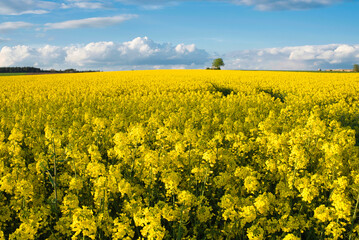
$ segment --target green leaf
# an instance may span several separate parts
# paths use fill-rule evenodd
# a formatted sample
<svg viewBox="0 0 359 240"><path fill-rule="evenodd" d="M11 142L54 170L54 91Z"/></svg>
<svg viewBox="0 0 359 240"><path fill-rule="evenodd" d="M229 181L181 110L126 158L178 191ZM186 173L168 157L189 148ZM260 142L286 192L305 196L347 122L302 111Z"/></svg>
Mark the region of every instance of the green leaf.
<svg viewBox="0 0 359 240"><path fill-rule="evenodd" d="M40 164L40 165L45 172L47 171L48 172L49 171L44 165L42 161Z"/></svg>
<svg viewBox="0 0 359 240"><path fill-rule="evenodd" d="M58 163L60 163L68 161L68 159L65 159L61 160L57 160Z"/></svg>
<svg viewBox="0 0 359 240"><path fill-rule="evenodd" d="M48 175L49 173L48 177L49 175L49 180L51 183L53 187L55 187L55 183L54 179L48 170Z"/></svg>

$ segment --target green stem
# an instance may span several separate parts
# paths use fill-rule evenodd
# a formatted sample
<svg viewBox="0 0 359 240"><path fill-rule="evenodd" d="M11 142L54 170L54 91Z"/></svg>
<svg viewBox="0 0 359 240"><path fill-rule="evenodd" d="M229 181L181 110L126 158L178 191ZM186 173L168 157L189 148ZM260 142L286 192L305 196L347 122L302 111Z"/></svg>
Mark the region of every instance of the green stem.
<svg viewBox="0 0 359 240"><path fill-rule="evenodd" d="M54 161L54 184L55 200L55 208L57 211L57 174L56 157L55 144L54 139L52 139L53 141L53 145Z"/></svg>
<svg viewBox="0 0 359 240"><path fill-rule="evenodd" d="M134 169L135 159L137 152L137 147L136 147L133 155L132 162L131 171L130 176L133 181L133 173Z"/></svg>
<svg viewBox="0 0 359 240"><path fill-rule="evenodd" d="M77 177L76 167L74 159L71 160L73 160L73 164L75 176L75 180Z"/></svg>
<svg viewBox="0 0 359 240"><path fill-rule="evenodd" d="M204 194L207 181L207 178L209 166L207 166L206 171L204 183L202 190L201 196L205 195Z"/></svg>
<svg viewBox="0 0 359 240"><path fill-rule="evenodd" d="M353 216L351 228L351 231L349 239L350 240L352 239L353 230L354 226L354 222L356 218L356 213L358 208L359 198L359 193L358 191L357 201L356 199L356 204Z"/></svg>
<svg viewBox="0 0 359 240"><path fill-rule="evenodd" d="M192 169L191 154L191 143L190 142L189 147L188 154L189 152L188 156L189 168L189 172L190 174Z"/></svg>
<svg viewBox="0 0 359 240"><path fill-rule="evenodd" d="M180 221L177 234L177 238L175 239L180 240L182 239L182 227L183 211L184 207L182 204L181 211Z"/></svg>
<svg viewBox="0 0 359 240"><path fill-rule="evenodd" d="M149 186L150 190L149 188L150 194L148 203L148 207L152 206L151 205L152 200L153 196L153 186L152 188L153 180L153 169L152 164L150 164L151 168L150 169L150 184Z"/></svg>
<svg viewBox="0 0 359 240"><path fill-rule="evenodd" d="M75 176L76 181L77 180L77 176L76 167L74 159L72 159ZM77 188L76 190L77 194L77 196L79 196L79 192Z"/></svg>

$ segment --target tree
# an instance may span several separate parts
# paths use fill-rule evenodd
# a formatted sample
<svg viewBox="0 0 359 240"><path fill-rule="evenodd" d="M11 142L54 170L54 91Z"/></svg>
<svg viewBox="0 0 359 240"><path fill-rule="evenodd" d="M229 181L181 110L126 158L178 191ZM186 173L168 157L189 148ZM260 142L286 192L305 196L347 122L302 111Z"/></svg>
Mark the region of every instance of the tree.
<svg viewBox="0 0 359 240"><path fill-rule="evenodd" d="M220 69L221 66L224 66L224 63L222 58L216 58L218 59L214 59L212 65L214 67Z"/></svg>
<svg viewBox="0 0 359 240"><path fill-rule="evenodd" d="M359 72L359 64L354 64L353 68L353 72Z"/></svg>

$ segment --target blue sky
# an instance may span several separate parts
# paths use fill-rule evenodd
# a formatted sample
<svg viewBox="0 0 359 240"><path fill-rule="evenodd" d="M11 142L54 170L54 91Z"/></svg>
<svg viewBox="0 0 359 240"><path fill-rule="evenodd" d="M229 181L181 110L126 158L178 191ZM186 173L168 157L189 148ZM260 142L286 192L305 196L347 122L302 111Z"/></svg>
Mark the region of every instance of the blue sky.
<svg viewBox="0 0 359 240"><path fill-rule="evenodd" d="M158 0L64 0L60 1L20 0L0 0L0 66L35 66L46 69L51 68L62 69L66 68L112 70L174 68L203 68L211 65L211 61L217 57L223 57L226 69L313 70L320 68L351 68L354 63L359 63L359 37L357 12L359 8L359 1L341 0L200 0L196 1L176 0L172 1Z"/></svg>

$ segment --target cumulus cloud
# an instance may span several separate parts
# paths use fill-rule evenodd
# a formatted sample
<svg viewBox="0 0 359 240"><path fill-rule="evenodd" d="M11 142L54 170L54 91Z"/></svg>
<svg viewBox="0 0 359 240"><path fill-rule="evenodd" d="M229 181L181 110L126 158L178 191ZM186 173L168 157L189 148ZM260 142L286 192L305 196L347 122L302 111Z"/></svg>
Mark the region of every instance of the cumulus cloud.
<svg viewBox="0 0 359 240"><path fill-rule="evenodd" d="M84 45L61 47L47 45L43 47L37 48L26 46L3 47L0 52L0 67L11 66L38 66L42 68L51 68L62 69L66 68L89 69L114 70L125 69L144 69L167 68L203 68L204 64L209 61L210 55L204 50L199 49L193 44L188 45L182 44L175 45L168 43L157 43L146 37L139 37L130 41L121 43L109 42L95 42Z"/></svg>
<svg viewBox="0 0 359 240"><path fill-rule="evenodd" d="M37 66L46 69L54 68L59 69L71 68L84 69L116 70L174 68L204 68L210 65L211 61L218 56L214 56L210 54L205 50L199 49L193 44L185 44L157 43L146 37L139 37L129 41L120 43L116 42L93 42L86 45L74 45L62 47L46 45L41 47L19 46L15 46L11 47L7 46L0 48L0 67L11 66ZM224 69L282 70L306 70L352 68L352 64L359 63L359 44L354 45L342 44L330 44L328 45L311 45L290 47L270 48L254 50L249 50L232 52L221 56L224 60L225 64Z"/></svg>
<svg viewBox="0 0 359 240"><path fill-rule="evenodd" d="M231 4L251 6L255 7L255 9L266 11L277 10L301 10L322 7L332 5L338 3L344 2L350 0L198 0L196 1L219 2L226 2ZM165 5L190 1L188 0L174 0L170 1L166 0L116 0L119 2L126 4L130 4L139 5L148 8L152 6L155 8Z"/></svg>
<svg viewBox="0 0 359 240"><path fill-rule="evenodd" d="M144 65L142 66L169 65L197 65L204 64L209 58L209 54L205 51L197 48L193 45L186 45L180 44L176 46L169 43L160 44L153 41L146 37L139 37L130 41L122 43L104 42L91 43L85 46L72 46L66 48L66 62L82 66L97 66L101 65L106 66L117 66L122 65L131 66ZM182 51L177 51L178 47L186 49Z"/></svg>
<svg viewBox="0 0 359 240"><path fill-rule="evenodd" d="M109 17L99 17L74 20L67 21L55 23L46 23L45 25L46 29L64 29L85 28L99 28L118 24L123 22L137 17L137 15L131 14L126 14L117 16Z"/></svg>
<svg viewBox="0 0 359 240"><path fill-rule="evenodd" d="M50 10L56 8L58 4L53 2L48 1L30 0L1 0L0 3L0 15L12 15L33 14L42 14L47 13L49 9Z"/></svg>
<svg viewBox="0 0 359 240"><path fill-rule="evenodd" d="M26 28L34 26L33 25L33 24L25 22L19 21L17 22L6 22L0 23L0 32L14 30L22 28Z"/></svg>
<svg viewBox="0 0 359 240"><path fill-rule="evenodd" d="M326 69L351 68L353 64L359 62L359 44L355 45L339 44L331 44L327 45L311 45L290 47L274 48L255 50L238 51L227 54L223 57L226 64L225 69L249 69L272 70L315 70L319 68Z"/></svg>
<svg viewBox="0 0 359 240"><path fill-rule="evenodd" d="M1 49L0 54L0 66L4 67L11 66L16 63L18 62L22 62L27 59L28 59L31 54L32 49L27 46L19 46L21 45L13 47L8 47L6 46Z"/></svg>

